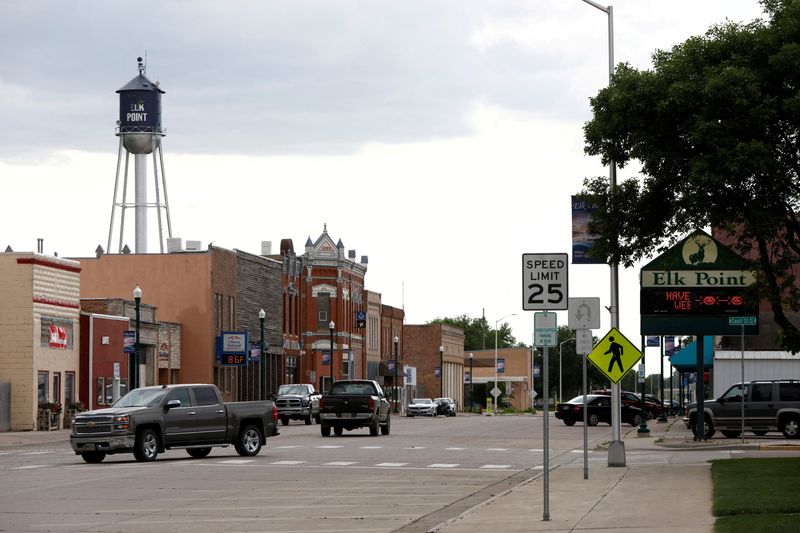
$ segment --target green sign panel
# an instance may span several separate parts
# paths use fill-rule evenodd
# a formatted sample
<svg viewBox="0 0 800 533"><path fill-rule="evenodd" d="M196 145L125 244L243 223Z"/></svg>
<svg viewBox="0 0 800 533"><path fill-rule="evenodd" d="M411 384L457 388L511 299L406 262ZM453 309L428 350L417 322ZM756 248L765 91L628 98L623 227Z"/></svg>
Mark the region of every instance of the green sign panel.
<svg viewBox="0 0 800 533"><path fill-rule="evenodd" d="M730 326L753 326L757 325L757 316L737 316L735 317L729 317L728 321Z"/></svg>

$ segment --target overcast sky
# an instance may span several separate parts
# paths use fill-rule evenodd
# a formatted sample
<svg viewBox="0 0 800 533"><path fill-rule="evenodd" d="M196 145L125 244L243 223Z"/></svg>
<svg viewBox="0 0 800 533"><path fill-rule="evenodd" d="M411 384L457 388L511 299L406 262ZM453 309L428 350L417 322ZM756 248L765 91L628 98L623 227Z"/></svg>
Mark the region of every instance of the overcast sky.
<svg viewBox="0 0 800 533"><path fill-rule="evenodd" d="M136 56L147 56L147 78L161 82L166 176L174 236L260 254L260 241L291 238L300 254L307 238L317 239L326 223L331 236L370 259L365 288L381 293L385 304L405 308L408 324L422 324L437 317L484 314L491 326L506 314L518 340L531 344L533 312L522 312L522 253L571 253L570 196L580 190L584 177L609 174L597 159L583 154L582 126L590 117L588 99L608 83L607 15L580 0L330 0L264 1L4 2L0 22L0 93L3 97L0 142L0 250L34 251L37 238L44 238L46 253L73 257L92 256L97 245L107 246L118 144L113 131L119 108L117 90L136 76ZM762 16L757 0L619 0L614 3L615 60L648 69L653 50L669 48L726 20L749 21ZM598 296L609 306L608 267L576 265L570 268L570 297ZM638 345L638 268L620 273L621 331ZM150 214L149 252L157 252L156 218ZM133 248L132 212L127 222L125 242ZM632 176L636 165L620 170L619 180ZM603 337L610 324L606 313L597 336ZM648 372L658 371L657 358L650 357Z"/></svg>

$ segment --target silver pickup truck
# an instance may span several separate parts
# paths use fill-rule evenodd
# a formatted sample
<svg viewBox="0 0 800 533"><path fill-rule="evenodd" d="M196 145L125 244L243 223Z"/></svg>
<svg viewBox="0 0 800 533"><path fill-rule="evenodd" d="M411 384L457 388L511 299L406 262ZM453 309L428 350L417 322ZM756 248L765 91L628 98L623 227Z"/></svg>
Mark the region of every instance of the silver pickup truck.
<svg viewBox="0 0 800 533"><path fill-rule="evenodd" d="M276 402L278 412L278 416L284 426L288 425L290 420L303 420L306 425L310 425L315 421L320 423L319 402L321 395L312 384L284 384L279 387Z"/></svg>
<svg viewBox="0 0 800 533"><path fill-rule="evenodd" d="M112 407L79 413L73 420L70 442L72 449L88 463L100 463L107 454L132 453L138 461L154 461L159 453L171 448L185 448L191 457L200 458L207 456L213 447L233 444L241 456L253 456L259 453L268 436L277 435L277 409L272 401L231 402L225 403L216 387L208 384L187 384L146 387L133 390L118 400Z"/></svg>

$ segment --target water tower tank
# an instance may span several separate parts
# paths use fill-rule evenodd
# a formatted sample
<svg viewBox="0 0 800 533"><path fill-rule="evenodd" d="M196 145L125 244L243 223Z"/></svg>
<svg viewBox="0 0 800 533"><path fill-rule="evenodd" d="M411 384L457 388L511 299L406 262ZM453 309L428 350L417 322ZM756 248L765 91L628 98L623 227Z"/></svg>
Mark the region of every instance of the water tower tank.
<svg viewBox="0 0 800 533"><path fill-rule="evenodd" d="M150 81L144 74L144 65L139 57L139 74L116 92L120 95L119 100L120 104L118 134L123 137L123 146L129 153L138 154L148 154L152 152L154 141L157 145L164 134L161 124L161 95L165 92L156 84Z"/></svg>

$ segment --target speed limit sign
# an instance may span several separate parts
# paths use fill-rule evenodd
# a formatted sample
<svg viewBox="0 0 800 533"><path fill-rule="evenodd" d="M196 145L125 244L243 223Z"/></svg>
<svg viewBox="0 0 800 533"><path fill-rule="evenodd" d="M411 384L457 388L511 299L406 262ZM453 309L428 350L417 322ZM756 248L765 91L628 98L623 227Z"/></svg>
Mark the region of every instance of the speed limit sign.
<svg viewBox="0 0 800 533"><path fill-rule="evenodd" d="M522 254L523 285L523 310L568 310L568 256L565 252L555 254Z"/></svg>

